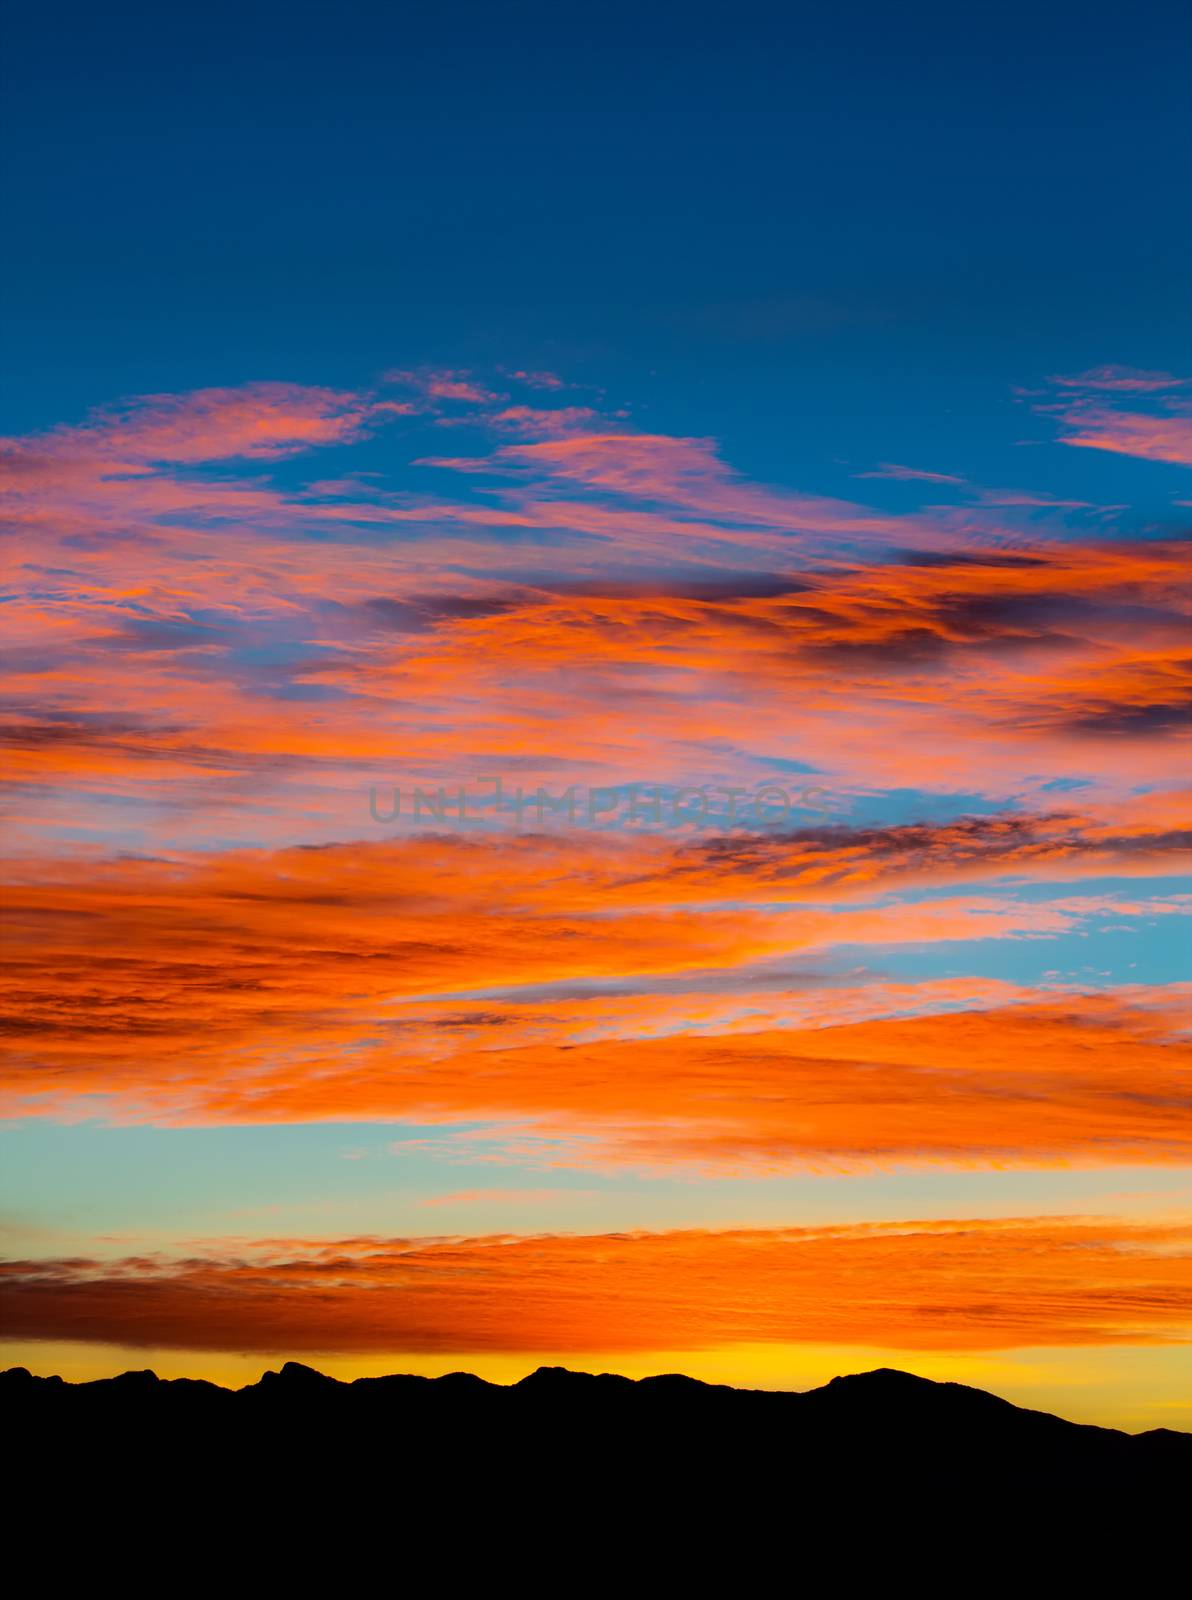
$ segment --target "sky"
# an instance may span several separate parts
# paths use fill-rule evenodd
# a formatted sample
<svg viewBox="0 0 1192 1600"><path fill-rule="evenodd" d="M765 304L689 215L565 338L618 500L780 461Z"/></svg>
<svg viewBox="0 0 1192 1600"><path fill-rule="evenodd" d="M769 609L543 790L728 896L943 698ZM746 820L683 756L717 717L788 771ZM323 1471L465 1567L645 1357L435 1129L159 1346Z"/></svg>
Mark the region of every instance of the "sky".
<svg viewBox="0 0 1192 1600"><path fill-rule="evenodd" d="M1192 22L1183 6L1059 4L977 14L950 6L232 6L11 8L6 20L4 337L0 469L4 547L4 1030L0 1061L1 1362L80 1378L140 1367L240 1384L288 1358L351 1374L469 1369L506 1382L545 1362L793 1389L880 1364L961 1380L1085 1421L1192 1428L1192 967L1188 736L1192 703L1192 335L1188 283Z"/></svg>

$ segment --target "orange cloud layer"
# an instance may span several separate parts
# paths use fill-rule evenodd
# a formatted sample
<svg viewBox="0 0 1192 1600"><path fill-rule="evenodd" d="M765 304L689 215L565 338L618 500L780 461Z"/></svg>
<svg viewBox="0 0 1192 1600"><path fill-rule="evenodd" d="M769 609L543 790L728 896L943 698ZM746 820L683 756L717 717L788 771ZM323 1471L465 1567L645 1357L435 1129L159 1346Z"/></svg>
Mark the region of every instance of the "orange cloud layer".
<svg viewBox="0 0 1192 1600"><path fill-rule="evenodd" d="M914 1222L836 1228L452 1239L233 1242L183 1260L140 1257L114 1263L78 1259L10 1262L0 1276L5 1336L228 1351L308 1352L667 1351L769 1342L853 1344L932 1350L1182 1342L1192 1338L1192 1227L1078 1219L1029 1218L992 1221Z"/></svg>
<svg viewBox="0 0 1192 1600"><path fill-rule="evenodd" d="M840 1015L859 1020L829 1028L831 990L797 959L842 941L883 944L1066 931L1092 910L1123 918L1178 909L1178 902L1070 897L1039 905L986 894L872 904L859 893L934 874L1000 872L1088 847L1097 861L1154 850L1153 835L1082 836L1053 818L1050 835L1024 822L862 832L830 829L766 841L475 837L157 861L88 861L85 874L53 863L14 863L0 1088L10 1112L76 1113L86 1108L173 1121L244 1121L363 1117L530 1125L569 1146L559 1159L610 1164L686 1161L722 1168L874 1159L1171 1160L1188 1157L1189 1042L1179 1033L1180 991L1039 999L1011 986L883 985L842 994Z"/></svg>
<svg viewBox="0 0 1192 1600"><path fill-rule="evenodd" d="M1188 1162L1192 1155L1187 1106L1192 1087L1192 1043L1173 1032L1188 1001L1184 994L1163 1014L1100 998L822 1027L706 1037L685 1035L503 1048L499 1010L488 1015L493 1039L453 1052L405 1054L400 1046L343 1053L237 1075L233 1070L191 1086L183 1115L219 1121L394 1117L447 1124L485 1121L513 1129L509 1137L467 1135L456 1147L460 1156L534 1148L523 1133L551 1140L545 1160L556 1165L607 1168L684 1163L712 1173L742 1173L922 1160L980 1163L1075 1161L1092 1164L1126 1161ZM137 1100L138 1088L126 1081L111 1086Z"/></svg>

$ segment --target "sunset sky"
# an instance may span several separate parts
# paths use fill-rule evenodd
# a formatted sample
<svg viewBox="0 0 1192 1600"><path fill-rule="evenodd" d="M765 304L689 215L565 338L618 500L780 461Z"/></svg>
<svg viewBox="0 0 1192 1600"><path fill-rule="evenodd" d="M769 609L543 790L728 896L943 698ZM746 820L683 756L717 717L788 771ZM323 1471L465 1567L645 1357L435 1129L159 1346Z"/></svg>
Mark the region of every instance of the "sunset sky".
<svg viewBox="0 0 1192 1600"><path fill-rule="evenodd" d="M1192 1428L1192 320L1189 315L1192 23L1183 5L852 6L375 6L27 7L9 17L3 433L4 1028L0 1048L0 1363L82 1378L139 1367L242 1384L289 1357L341 1374L467 1369L507 1381L544 1362L796 1389L879 1364L960 1379L1083 1421Z"/></svg>

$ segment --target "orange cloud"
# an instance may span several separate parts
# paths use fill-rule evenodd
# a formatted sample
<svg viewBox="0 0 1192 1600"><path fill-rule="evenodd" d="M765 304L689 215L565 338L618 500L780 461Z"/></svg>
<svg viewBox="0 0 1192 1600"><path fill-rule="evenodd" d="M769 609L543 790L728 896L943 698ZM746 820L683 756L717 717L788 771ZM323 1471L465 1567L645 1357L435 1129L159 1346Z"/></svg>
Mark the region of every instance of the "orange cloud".
<svg viewBox="0 0 1192 1600"><path fill-rule="evenodd" d="M571 835L408 839L402 843L169 860L87 862L85 873L50 863L13 864L4 1000L7 1028L0 1081L9 1114L94 1112L175 1122L376 1118L531 1127L567 1146L558 1159L611 1166L682 1162L721 1170L877 1160L1187 1160L1188 1047L1174 1021L1179 991L1051 998L964 982L845 989L834 1028L830 993L804 958L839 942L889 944L1065 931L1090 913L1153 916L1180 909L1178 902L1071 897L1047 905L983 895L872 904L859 895L901 877L980 868L978 827L861 833L830 829L782 840L578 839ZM1011 825L992 828L994 865L1072 846ZM1137 835L1115 840L1128 855Z"/></svg>
<svg viewBox="0 0 1192 1600"><path fill-rule="evenodd" d="M1079 1162L1188 1162L1192 1149L1184 1108L1192 1070L1192 1044L1174 1032L1183 995L1158 1015L1118 999L1082 996L1057 1002L804 1029L503 1046L499 1024L485 1045L419 1059L386 1050L321 1062L313 1074L290 1068L206 1084L195 1109L210 1120L315 1120L339 1116L399 1116L444 1124L483 1120L497 1124L495 1134L466 1138L458 1154L502 1153L503 1127L530 1131L544 1143L547 1164L600 1168L688 1165L723 1175L925 1160L965 1164Z"/></svg>
<svg viewBox="0 0 1192 1600"><path fill-rule="evenodd" d="M7 1263L0 1277L5 1336L224 1351L310 1352L669 1351L761 1343L835 1343L930 1351L1183 1342L1192 1337L1192 1227L1046 1217L818 1228L454 1239L229 1242L185 1259L22 1261Z"/></svg>
<svg viewBox="0 0 1192 1600"><path fill-rule="evenodd" d="M194 808L193 781L202 780L213 821L268 791L280 826L325 809L324 837L362 816L368 784L429 773L443 782L517 762L522 781L622 781L628 773L676 783L770 778L769 757L795 754L835 788L962 787L1014 794L1043 776L1118 779L1122 739L1131 741L1133 780L1170 781L1171 739L1185 730L1192 702L1186 569L1176 549L1079 549L1019 566L883 567L773 595L545 596L466 583L455 596L401 587L390 597L376 551L342 578L328 570L323 581L341 596L279 692L258 667L244 668L235 655L236 630L284 628L329 600L314 598L325 550L300 574L301 549L239 588L237 604L257 615L218 614L216 594L206 597L204 622L145 600L41 603L12 624L31 667L12 656L9 783L88 783L118 794L121 779L137 776L165 806Z"/></svg>
<svg viewBox="0 0 1192 1600"><path fill-rule="evenodd" d="M472 750L501 746L546 767L559 722L584 732L578 755L599 769L642 770L646 759L661 778L689 782L708 776L709 754L744 746L761 757L788 752L842 782L876 787L972 785L997 792L1020 787L1044 760L1051 777L1116 769L1123 734L1156 778L1170 772L1170 736L1184 733L1192 712L1192 665L1186 645L1192 603L1183 552L1176 547L1081 549L1011 563L954 562L924 567L885 565L768 594L581 596L481 608L391 652L332 666L319 679L378 701L418 686L428 718L450 720L453 736Z"/></svg>

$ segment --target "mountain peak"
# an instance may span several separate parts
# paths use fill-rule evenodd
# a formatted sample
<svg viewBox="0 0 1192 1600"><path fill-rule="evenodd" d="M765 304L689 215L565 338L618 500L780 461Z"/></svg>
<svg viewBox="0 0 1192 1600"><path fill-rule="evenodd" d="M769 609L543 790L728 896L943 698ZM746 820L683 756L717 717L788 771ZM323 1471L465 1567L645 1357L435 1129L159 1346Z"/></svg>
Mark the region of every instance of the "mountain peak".
<svg viewBox="0 0 1192 1600"><path fill-rule="evenodd" d="M830 1388L836 1385L863 1385L873 1388L941 1388L939 1381L926 1378L895 1368L881 1367L858 1373L838 1375L831 1379L826 1387Z"/></svg>
<svg viewBox="0 0 1192 1600"><path fill-rule="evenodd" d="M332 1385L338 1381L312 1368L296 1361L286 1361L279 1371L269 1370L262 1374L260 1385L286 1384L288 1386L300 1385L312 1387L316 1385Z"/></svg>

